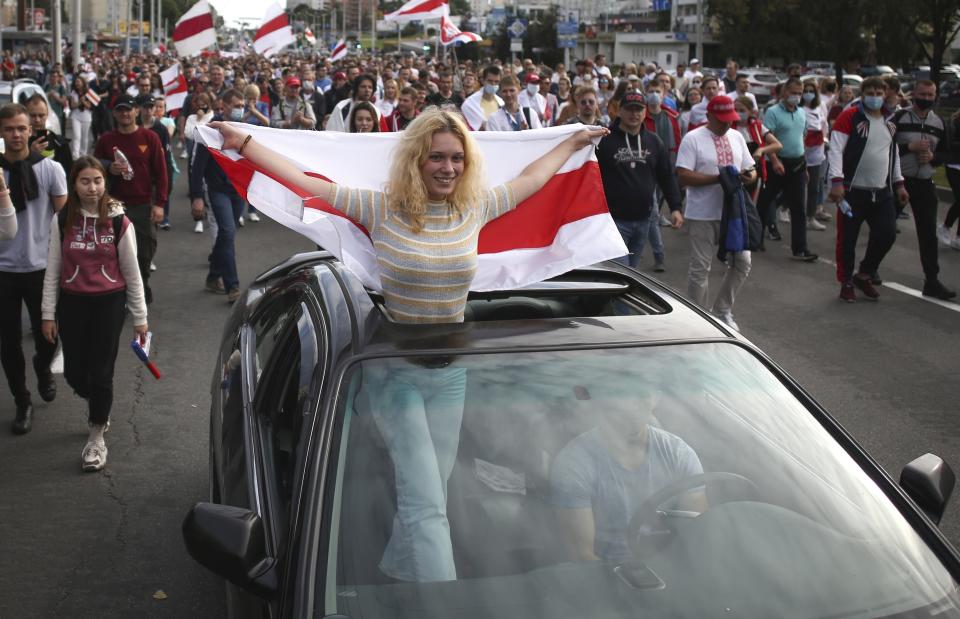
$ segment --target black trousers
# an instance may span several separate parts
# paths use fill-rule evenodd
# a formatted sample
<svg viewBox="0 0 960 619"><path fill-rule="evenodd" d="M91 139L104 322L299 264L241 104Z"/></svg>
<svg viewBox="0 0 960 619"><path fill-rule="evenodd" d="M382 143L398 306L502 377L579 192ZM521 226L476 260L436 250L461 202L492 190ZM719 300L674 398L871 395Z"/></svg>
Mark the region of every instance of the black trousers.
<svg viewBox="0 0 960 619"><path fill-rule="evenodd" d="M124 321L126 290L102 295L75 295L61 291L57 312L60 335L63 346L64 378L77 395L88 400L88 421L93 424L105 424L109 418L112 405L114 367Z"/></svg>
<svg viewBox="0 0 960 619"><path fill-rule="evenodd" d="M910 197L910 205L914 215L921 262L925 278L929 280L936 280L939 272L938 257L938 241L936 232L938 200L934 183L931 179L917 179L905 178L905 187Z"/></svg>
<svg viewBox="0 0 960 619"><path fill-rule="evenodd" d="M10 390L19 405L31 401L31 394L27 387L26 378L26 368L22 345L22 330L21 325L22 305L26 305L30 321L36 353L34 360L34 369L39 377L49 372L49 367L56 350L56 344L51 344L44 339L41 332L41 311L42 289L45 270L23 273L17 273L0 271L0 359Z"/></svg>
<svg viewBox="0 0 960 619"><path fill-rule="evenodd" d="M774 224L776 215L775 200L778 195L782 193L781 202L789 208L791 219L791 248L793 253L799 253L807 250L805 199L806 183L806 166L804 158L790 159L781 158L786 172L782 175L777 174L768 168L768 175L766 183L760 193L758 208L760 214L767 226Z"/></svg>
<svg viewBox="0 0 960 619"><path fill-rule="evenodd" d="M137 262L145 290L149 289L150 265L155 255L158 243L158 225L151 220L152 205L148 203L139 205L126 205L126 214L135 231L137 244Z"/></svg>
<svg viewBox="0 0 960 619"><path fill-rule="evenodd" d="M960 170L947 167L946 172L947 179L950 185L953 195L954 202L947 213L944 222L944 226L949 229L960 220ZM960 232L960 223L957 227L958 234Z"/></svg>
<svg viewBox="0 0 960 619"><path fill-rule="evenodd" d="M854 273L857 240L861 226L865 222L869 225L870 231L865 255L859 266L859 272L870 275L878 271L881 262L892 246L896 238L896 212L894 208L892 192L888 189L873 191L857 189L852 189L846 193L846 200L851 206L853 217L847 217L838 208L836 217L837 225L837 276L840 283L850 281Z"/></svg>

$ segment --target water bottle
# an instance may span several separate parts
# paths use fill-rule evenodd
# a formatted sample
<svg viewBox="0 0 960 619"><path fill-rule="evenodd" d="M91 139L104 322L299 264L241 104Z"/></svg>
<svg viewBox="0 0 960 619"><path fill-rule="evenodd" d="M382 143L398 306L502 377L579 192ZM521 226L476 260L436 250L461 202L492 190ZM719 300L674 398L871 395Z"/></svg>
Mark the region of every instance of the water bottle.
<svg viewBox="0 0 960 619"><path fill-rule="evenodd" d="M124 170L122 174L122 178L127 181L133 180L134 175L134 171L129 161L122 151L115 147L114 148L114 153L115 161L123 166Z"/></svg>
<svg viewBox="0 0 960 619"><path fill-rule="evenodd" d="M853 213L852 208L848 202L843 198L838 204L839 209L846 217L851 218L853 217Z"/></svg>

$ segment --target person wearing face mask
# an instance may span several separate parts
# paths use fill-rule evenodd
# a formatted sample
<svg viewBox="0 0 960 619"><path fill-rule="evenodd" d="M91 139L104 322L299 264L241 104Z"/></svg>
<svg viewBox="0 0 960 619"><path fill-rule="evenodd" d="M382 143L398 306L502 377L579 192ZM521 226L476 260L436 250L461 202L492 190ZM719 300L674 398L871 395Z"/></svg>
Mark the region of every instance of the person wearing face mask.
<svg viewBox="0 0 960 619"><path fill-rule="evenodd" d="M806 116L806 134L804 139L805 157L808 175L805 194L807 222L807 230L823 231L827 228L817 219L817 214L822 212L824 171L826 159L825 148L825 140L829 130L828 123L824 114L818 86L815 80L810 80L804 83L801 106Z"/></svg>
<svg viewBox="0 0 960 619"><path fill-rule="evenodd" d="M843 199L850 205L850 216L844 215L838 208L837 221L837 277L841 285L840 298L847 302L855 302L857 287L868 300L878 300L880 295L875 286L878 282L877 272L883 259L894 243L896 236L896 214L894 206L894 193L901 204L906 204L910 197L905 188L900 166L899 150L894 139L895 127L887 122L883 114L885 83L880 77L868 77L861 84L862 99L839 114L832 128L828 157L831 186L828 199L839 205ZM866 252L855 274L856 246L860 228L865 221L870 229Z"/></svg>
<svg viewBox="0 0 960 619"><path fill-rule="evenodd" d="M789 209L791 216L791 247L793 259L806 262L814 262L819 256L809 251L807 244L804 192L807 177L804 141L807 123L806 113L801 107L804 86L799 78L789 78L783 86L781 101L769 108L764 116L764 124L776 137L783 146L779 153L769 155L772 174L768 175L767 183L761 192L758 205L758 210L768 227L768 234L772 240L780 240L780 234L774 221L775 211L775 200L779 195L782 201Z"/></svg>
<svg viewBox="0 0 960 619"><path fill-rule="evenodd" d="M526 75L524 80L525 84L524 88L519 94L519 106L534 110L539 120L541 126L545 126L545 119L548 113L547 106L547 100L540 92L541 76L535 73L531 72Z"/></svg>
<svg viewBox="0 0 960 619"><path fill-rule="evenodd" d="M240 286L236 263L235 238L236 224L246 204L206 148L197 148L191 165L190 184L191 209L195 218L202 216L205 207L204 196L206 189L206 197L217 225L216 238L210 255L209 268L204 287L206 291L216 294L226 294L229 304L235 302L240 297ZM224 110L227 118L234 118L237 110L241 115L246 104L240 91L229 89L223 96ZM217 115L211 121L223 121L224 117Z"/></svg>
<svg viewBox="0 0 960 619"><path fill-rule="evenodd" d="M732 127L739 119L732 100L724 95L717 95L708 104L707 124L689 132L682 140L677 159L677 173L681 186L686 187L686 204L685 221L688 228L691 248L687 286L687 297L705 308L708 307L708 280L713 260L719 247L721 221L724 203L724 193L720 183L720 167L733 166L739 170L744 185L750 185L756 178L754 159L741 134ZM732 317L736 294L748 276L751 268L751 251L727 253L727 270L711 310L722 321L735 330L740 329Z"/></svg>
<svg viewBox="0 0 960 619"><path fill-rule="evenodd" d="M720 93L719 80L712 75L703 79L700 88L703 96L701 101L697 104L691 107L691 111L688 130L692 130L706 124L707 112L707 107L711 99ZM697 86L697 77L693 81L695 89Z"/></svg>
<svg viewBox="0 0 960 619"><path fill-rule="evenodd" d="M768 176L767 155L772 153L776 155L783 147L772 132L764 126L762 122L755 114L754 100L747 97L739 97L734 102L735 110L739 117L736 127L744 138L758 168L759 173L756 184L747 188L751 193L751 199L756 201L760 191Z"/></svg>
<svg viewBox="0 0 960 619"><path fill-rule="evenodd" d="M947 289L938 278L939 270L937 232L937 216L938 200L933 179L934 167L940 163L935 155L944 135L944 122L932 109L937 100L937 87L931 80L918 80L914 85L912 106L898 111L893 116L892 121L896 128L895 138L901 158L901 167L915 220L921 264L924 274L923 294L945 301L956 296L955 292Z"/></svg>
<svg viewBox="0 0 960 619"><path fill-rule="evenodd" d="M679 113L665 106L664 88L659 80L653 79L646 86L646 96L647 110L645 124L646 129L657 134L666 147L670 157L671 165L675 164L677 152L681 138L679 119ZM656 262L654 270L660 273L663 269L664 249L659 227L655 225L650 228L650 240ZM665 216L659 214L662 203L662 194L658 191L656 199L659 226L671 226L671 221Z"/></svg>
<svg viewBox="0 0 960 619"><path fill-rule="evenodd" d="M504 105L504 101L497 94L501 78L501 69L495 65L491 65L484 68L482 74L482 88L467 98L460 109L471 130L478 131L484 122Z"/></svg>
<svg viewBox="0 0 960 619"><path fill-rule="evenodd" d="M541 128L539 117L532 108L523 106L519 103L519 80L513 76L505 76L500 82L500 89L505 105L496 113L487 118L481 129L487 131L518 131Z"/></svg>

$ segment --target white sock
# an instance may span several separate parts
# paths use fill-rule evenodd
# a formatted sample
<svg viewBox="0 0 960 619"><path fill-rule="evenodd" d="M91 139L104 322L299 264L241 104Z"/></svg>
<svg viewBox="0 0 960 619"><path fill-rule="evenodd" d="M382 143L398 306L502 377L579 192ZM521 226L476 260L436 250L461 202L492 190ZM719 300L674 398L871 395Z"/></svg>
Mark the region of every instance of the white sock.
<svg viewBox="0 0 960 619"><path fill-rule="evenodd" d="M103 425L91 424L89 433L88 442L104 442L104 438L105 424Z"/></svg>

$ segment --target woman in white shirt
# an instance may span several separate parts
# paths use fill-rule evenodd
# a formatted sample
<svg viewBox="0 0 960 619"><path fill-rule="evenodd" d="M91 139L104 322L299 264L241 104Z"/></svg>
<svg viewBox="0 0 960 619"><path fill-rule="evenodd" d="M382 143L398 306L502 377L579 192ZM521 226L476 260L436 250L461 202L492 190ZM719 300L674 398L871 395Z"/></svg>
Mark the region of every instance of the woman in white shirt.
<svg viewBox="0 0 960 619"><path fill-rule="evenodd" d="M380 113L380 117L389 117L393 112L397 104L398 92L398 85L395 79L388 79L383 82L383 96L380 100L376 102L376 106Z"/></svg>
<svg viewBox="0 0 960 619"><path fill-rule="evenodd" d="M71 112L70 117L72 136L71 148L73 159L77 159L82 155L88 154L92 150L91 129L93 103L86 97L88 89L87 80L78 75L74 81L72 90L69 97Z"/></svg>
<svg viewBox="0 0 960 619"><path fill-rule="evenodd" d="M821 105L818 86L815 80L805 82L802 97L802 108L806 114L805 155L808 177L806 192L806 205L807 229L821 231L827 229L820 220L829 221L830 217L823 212L823 181L826 164L825 143L828 130L828 124Z"/></svg>

